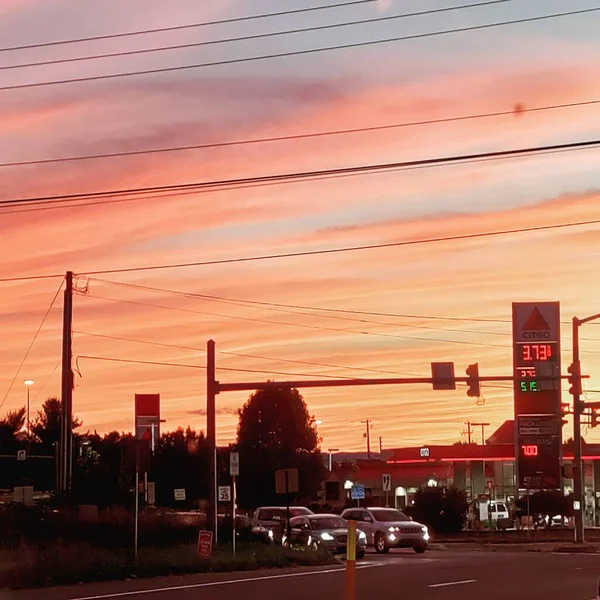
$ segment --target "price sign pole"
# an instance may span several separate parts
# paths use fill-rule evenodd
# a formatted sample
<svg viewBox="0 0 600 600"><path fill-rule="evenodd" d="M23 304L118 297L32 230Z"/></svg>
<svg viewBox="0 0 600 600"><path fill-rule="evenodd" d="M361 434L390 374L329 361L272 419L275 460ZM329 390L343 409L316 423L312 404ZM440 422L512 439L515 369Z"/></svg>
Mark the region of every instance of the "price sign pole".
<svg viewBox="0 0 600 600"><path fill-rule="evenodd" d="M236 551L236 505L237 501L236 484L236 477L232 475L232 504L233 526L232 524L233 531L232 544L233 554L235 557Z"/></svg>

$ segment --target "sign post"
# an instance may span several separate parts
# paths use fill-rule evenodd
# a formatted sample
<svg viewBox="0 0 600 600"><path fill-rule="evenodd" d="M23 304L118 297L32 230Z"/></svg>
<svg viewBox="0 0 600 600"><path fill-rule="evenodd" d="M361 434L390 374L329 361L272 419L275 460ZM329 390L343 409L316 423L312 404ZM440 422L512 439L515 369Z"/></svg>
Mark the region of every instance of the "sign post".
<svg viewBox="0 0 600 600"><path fill-rule="evenodd" d="M558 302L529 303L512 303L515 436L516 500L519 496L519 489L528 494L536 490L552 490L561 488L560 462L562 455L561 390L560 307Z"/></svg>
<svg viewBox="0 0 600 600"><path fill-rule="evenodd" d="M298 480L298 468L292 468L288 469L280 469L275 471L276 487L276 494L285 494L286 510L286 537L289 541L290 531L290 497L292 493L297 493L299 489Z"/></svg>
<svg viewBox="0 0 600 600"><path fill-rule="evenodd" d="M234 556L236 553L236 509L237 500L236 477L239 476L239 452L230 452L230 475L232 478L232 509L233 525L232 523L233 533L232 550Z"/></svg>
<svg viewBox="0 0 600 600"><path fill-rule="evenodd" d="M382 477L382 486L383 490L385 493L385 499L386 507L390 506L389 505L388 495L389 493L392 489L392 479L390 474L383 474Z"/></svg>

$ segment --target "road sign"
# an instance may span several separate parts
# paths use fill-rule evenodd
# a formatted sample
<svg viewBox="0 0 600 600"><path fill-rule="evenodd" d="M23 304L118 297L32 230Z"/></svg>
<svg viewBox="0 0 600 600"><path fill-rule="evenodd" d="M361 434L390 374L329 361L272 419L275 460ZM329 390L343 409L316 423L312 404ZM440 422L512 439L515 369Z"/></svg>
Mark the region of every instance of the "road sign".
<svg viewBox="0 0 600 600"><path fill-rule="evenodd" d="M151 450L154 451L156 442L160 436L160 394L135 394L135 433L136 439L147 440L150 444Z"/></svg>
<svg viewBox="0 0 600 600"><path fill-rule="evenodd" d="M26 459L26 451L24 450L18 450L17 453L17 461L25 461Z"/></svg>
<svg viewBox="0 0 600 600"><path fill-rule="evenodd" d="M421 447L419 453L421 458L429 458L430 456L430 449L427 447Z"/></svg>
<svg viewBox="0 0 600 600"><path fill-rule="evenodd" d="M240 471L239 452L230 452L230 476L234 477L239 476Z"/></svg>
<svg viewBox="0 0 600 600"><path fill-rule="evenodd" d="M382 487L384 492L388 492L391 491L392 487L392 478L390 474L382 474Z"/></svg>
<svg viewBox="0 0 600 600"><path fill-rule="evenodd" d="M354 500L358 500L365 499L365 492L364 485L360 484L354 484L352 488L351 489L351 499Z"/></svg>
<svg viewBox="0 0 600 600"><path fill-rule="evenodd" d="M275 471L276 493L279 494L285 494L296 493L299 491L298 478L298 469L294 468L289 469L280 469Z"/></svg>
<svg viewBox="0 0 600 600"><path fill-rule="evenodd" d="M212 554L213 540L213 533L210 531L201 530L199 534L198 545L198 555L202 558L210 558Z"/></svg>
<svg viewBox="0 0 600 600"><path fill-rule="evenodd" d="M175 501L185 501L186 499L186 490L184 489L175 489L174 492L174 497Z"/></svg>
<svg viewBox="0 0 600 600"><path fill-rule="evenodd" d="M452 390L456 389L454 362L431 362L431 368L433 384L433 390Z"/></svg>
<svg viewBox="0 0 600 600"><path fill-rule="evenodd" d="M221 502L230 502L231 500L231 487L229 486L219 486L218 489L218 501Z"/></svg>

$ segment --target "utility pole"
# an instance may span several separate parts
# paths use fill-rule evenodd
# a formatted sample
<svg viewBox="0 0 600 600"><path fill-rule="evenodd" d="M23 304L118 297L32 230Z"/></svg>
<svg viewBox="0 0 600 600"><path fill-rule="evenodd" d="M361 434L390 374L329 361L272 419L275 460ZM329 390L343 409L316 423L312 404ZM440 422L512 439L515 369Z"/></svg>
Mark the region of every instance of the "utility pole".
<svg viewBox="0 0 600 600"><path fill-rule="evenodd" d="M480 422L476 423L474 422L470 424L474 427L481 427L482 443L482 445L485 445L485 427L489 427L490 423L486 423Z"/></svg>
<svg viewBox="0 0 600 600"><path fill-rule="evenodd" d="M73 288L73 271L66 271L66 285L64 295L63 316L62 353L61 400L61 427L59 469L59 491L66 493L70 492L72 467L72 436L73 394L72 351Z"/></svg>
<svg viewBox="0 0 600 600"><path fill-rule="evenodd" d="M216 460L217 456L216 449L216 395L217 391L216 378L215 355L215 342L210 339L207 343L207 399L206 403L207 417L207 440L209 451L209 471L207 513L207 529L213 532L213 544L217 545L217 475Z"/></svg>
<svg viewBox="0 0 600 600"><path fill-rule="evenodd" d="M379 436L379 448L380 458L383 453L383 449L382 436Z"/></svg>
<svg viewBox="0 0 600 600"><path fill-rule="evenodd" d="M370 433L371 419L367 419L363 421L360 422L366 425L366 433L364 434L366 438L367 448L367 458L370 459L371 457L370 435Z"/></svg>
<svg viewBox="0 0 600 600"><path fill-rule="evenodd" d="M462 432L463 435L467 435L468 444L470 445L472 442L472 437L471 437L473 432L472 427L473 424L468 420L464 422L467 427L467 429Z"/></svg>

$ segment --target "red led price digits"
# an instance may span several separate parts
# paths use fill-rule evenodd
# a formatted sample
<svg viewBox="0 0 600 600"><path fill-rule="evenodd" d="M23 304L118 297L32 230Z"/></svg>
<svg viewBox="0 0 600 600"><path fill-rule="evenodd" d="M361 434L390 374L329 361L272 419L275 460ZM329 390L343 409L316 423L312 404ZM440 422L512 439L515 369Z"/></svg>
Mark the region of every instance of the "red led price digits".
<svg viewBox="0 0 600 600"><path fill-rule="evenodd" d="M522 448L523 455L527 457L533 457L538 456L538 446L536 445L524 445L520 448Z"/></svg>
<svg viewBox="0 0 600 600"><path fill-rule="evenodd" d="M540 362L550 360L552 357L552 346L548 344L522 344L522 360L526 362L538 361Z"/></svg>

